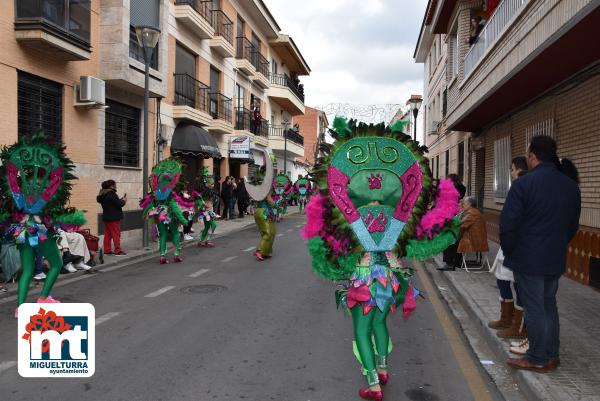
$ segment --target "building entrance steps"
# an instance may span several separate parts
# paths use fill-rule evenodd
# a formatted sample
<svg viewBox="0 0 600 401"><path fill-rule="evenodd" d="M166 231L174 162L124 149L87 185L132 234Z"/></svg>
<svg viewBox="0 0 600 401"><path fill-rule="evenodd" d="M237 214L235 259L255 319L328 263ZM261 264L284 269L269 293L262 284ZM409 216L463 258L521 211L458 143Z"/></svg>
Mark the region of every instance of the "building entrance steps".
<svg viewBox="0 0 600 401"><path fill-rule="evenodd" d="M559 283L559 290L557 296L561 330L560 341L560 367L552 373L544 374L511 370L520 387L533 399L548 401L600 401L600 292L563 276ZM510 340L498 338L495 330L488 328L487 323L498 318L499 312L499 293L494 275L487 272L466 272L460 268L455 271L438 272L435 268L443 264L441 254L424 264L452 310L449 293L444 287L449 286L453 293L467 311L469 320L481 326L477 330L485 335L485 339L496 353L494 363L504 365L507 358L518 356L509 353ZM494 258L499 248L498 244L490 241L490 261ZM480 339L467 337L474 349Z"/></svg>

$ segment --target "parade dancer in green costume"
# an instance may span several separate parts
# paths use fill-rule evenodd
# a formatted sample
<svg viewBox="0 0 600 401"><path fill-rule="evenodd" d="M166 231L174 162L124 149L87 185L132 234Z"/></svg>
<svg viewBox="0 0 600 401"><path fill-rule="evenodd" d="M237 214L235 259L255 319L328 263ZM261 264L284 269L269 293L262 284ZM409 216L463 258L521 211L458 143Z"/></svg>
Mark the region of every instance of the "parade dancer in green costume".
<svg viewBox="0 0 600 401"><path fill-rule="evenodd" d="M69 200L72 179L77 179L72 173L74 167L66 155L62 144L52 145L50 140L41 133L37 133L31 138L22 138L16 144L2 149L0 156L1 161L0 172L0 187L7 196L0 212L0 220L4 227L4 240L15 242L20 253L22 273L18 286L17 306L25 302L34 270L36 250L50 263L50 268L37 303L54 303L59 302L51 297L50 293L62 267L62 258L56 243L57 237L57 227L60 221L70 224L71 214L65 212L64 206ZM18 314L18 308L15 312L15 318Z"/></svg>
<svg viewBox="0 0 600 401"><path fill-rule="evenodd" d="M194 207L194 201L188 202L175 193L173 189L180 179L182 172L182 164L177 159L169 158L160 162L153 168L150 178L151 187L152 191L140 202L140 206L143 210L143 216L158 226L159 239L160 264L168 264L166 256L167 250L167 242L170 237L175 247L174 256L174 263L182 262L181 251L181 246L178 227L181 223L183 225L189 222L183 214L180 206L184 206L188 208Z"/></svg>
<svg viewBox="0 0 600 401"><path fill-rule="evenodd" d="M199 219L203 221L204 227L200 235L200 240L197 246L204 247L214 247L214 244L212 240L217 226L217 219L221 217L218 214L214 213L212 201L214 194L214 176L210 175L208 167L204 165L201 180L201 184L200 193L195 193L197 214Z"/></svg>
<svg viewBox="0 0 600 401"><path fill-rule="evenodd" d="M255 201L254 219L261 235L261 239L254 255L260 262L272 256L273 252L273 245L276 235L276 221L275 203L272 197L273 166L269 152L267 150L263 150L265 157L265 163L266 169L264 177L259 176L255 177L250 182L245 176L246 185L246 189L250 196Z"/></svg>
<svg viewBox="0 0 600 401"><path fill-rule="evenodd" d="M319 159L312 173L321 192L312 197L306 209L307 223L301 235L307 240L314 271L322 277L335 281L348 280L348 284L336 290L337 305L349 310L353 320L354 338L353 348L369 387L360 389L359 394L364 399L382 401L383 395L382 386L389 382L388 358L392 345L386 323L389 313L397 307L402 307L406 319L416 307L415 298L420 292L410 284L411 270L400 263L399 257L425 257L436 253L448 246L447 237L439 234L457 233L450 213L439 221L435 232L419 229L419 222L430 200L431 176L427 161L422 155L426 150L401 132L407 122L401 121L391 126L357 124L338 117L334 121L331 133L336 142L326 147L324 156ZM458 193L454 190L453 199L454 211L458 211Z"/></svg>
<svg viewBox="0 0 600 401"><path fill-rule="evenodd" d="M287 175L283 174L278 174L273 181L272 195L272 199L275 203L276 209L275 208L277 222L281 221L287 212L287 209L290 198L293 194L293 190L294 188L290 179Z"/></svg>
<svg viewBox="0 0 600 401"><path fill-rule="evenodd" d="M294 183L294 193L296 197L298 204L300 213L302 213L307 203L312 189L311 183L308 178L307 178L299 174L298 180Z"/></svg>

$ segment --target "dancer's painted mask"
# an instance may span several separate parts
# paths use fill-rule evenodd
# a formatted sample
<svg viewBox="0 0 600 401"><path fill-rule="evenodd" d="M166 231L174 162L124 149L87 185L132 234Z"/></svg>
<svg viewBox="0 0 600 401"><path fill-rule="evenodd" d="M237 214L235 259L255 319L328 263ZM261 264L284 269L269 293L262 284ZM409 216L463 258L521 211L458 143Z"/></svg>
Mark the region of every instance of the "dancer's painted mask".
<svg viewBox="0 0 600 401"><path fill-rule="evenodd" d="M47 146L28 144L19 144L12 146L9 158L6 162L6 177L10 193L18 210L28 214L39 214L42 210L55 196L63 183L64 177L60 157L56 149Z"/></svg>
<svg viewBox="0 0 600 401"><path fill-rule="evenodd" d="M151 176L151 186L154 194L157 200L162 201L166 200L170 195L173 189L179 180L182 172L182 166L180 162L171 158L160 162L153 168Z"/></svg>
<svg viewBox="0 0 600 401"><path fill-rule="evenodd" d="M310 181L302 176L299 176L298 180L296 182L296 186L299 194L304 195L309 191L310 187Z"/></svg>
<svg viewBox="0 0 600 401"><path fill-rule="evenodd" d="M402 142L390 137L355 137L342 144L335 152L328 168L328 185L331 198L347 220L360 243L366 251L387 251L393 248L412 212L422 189L423 181L421 169L416 157Z"/></svg>
<svg viewBox="0 0 600 401"><path fill-rule="evenodd" d="M273 191L276 196L281 196L287 193L291 190L291 186L292 184L290 179L287 175L283 174L278 174L273 181Z"/></svg>

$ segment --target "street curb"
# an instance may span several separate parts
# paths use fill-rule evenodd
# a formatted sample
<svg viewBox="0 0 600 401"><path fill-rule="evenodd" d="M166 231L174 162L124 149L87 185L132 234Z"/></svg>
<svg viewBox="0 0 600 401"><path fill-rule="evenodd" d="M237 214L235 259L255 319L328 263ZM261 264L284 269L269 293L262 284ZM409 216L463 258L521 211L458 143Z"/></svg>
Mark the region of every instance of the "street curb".
<svg viewBox="0 0 600 401"><path fill-rule="evenodd" d="M498 360L506 361L510 357L516 357L510 353L506 343L501 339L495 335L495 331L487 327L487 319L482 313L473 299L467 294L459 290L450 277L445 277L444 284L449 286L451 291L477 327L477 330L481 335ZM549 401L543 395L542 384L538 382L533 373L520 370L510 369L511 374L524 396L531 401ZM441 265L433 258L424 263L434 269ZM437 286L439 283L440 279L435 277L432 270L426 269L430 277ZM453 313L455 312L449 303L448 295L441 291L439 291ZM472 348L475 348L473 341L470 337L466 338ZM465 328L463 322L455 315L461 328Z"/></svg>
<svg viewBox="0 0 600 401"><path fill-rule="evenodd" d="M71 280L79 281L82 276L95 274L104 271L110 271L119 269L124 267L156 258L159 254L157 248L134 256L128 257L122 260L95 265L93 274L85 271L80 271L62 276L66 277L62 280L57 280L55 286L60 286L69 284ZM224 238L231 234L247 230L256 226L253 217L248 223L222 234L215 234L215 238ZM5 299L17 295L18 287L14 289L10 289L0 295L0 304ZM193 247L197 246L197 241L182 242L182 249ZM29 295L41 292L41 285L38 291L30 286ZM291 217L300 214L299 212L294 212L286 215L286 217ZM169 254L173 249L169 249Z"/></svg>

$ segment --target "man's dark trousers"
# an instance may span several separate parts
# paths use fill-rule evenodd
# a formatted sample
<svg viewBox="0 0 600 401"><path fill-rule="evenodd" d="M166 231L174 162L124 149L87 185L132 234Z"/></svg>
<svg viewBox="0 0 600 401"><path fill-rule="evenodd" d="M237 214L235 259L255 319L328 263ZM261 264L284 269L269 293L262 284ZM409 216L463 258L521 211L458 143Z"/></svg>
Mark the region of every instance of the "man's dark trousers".
<svg viewBox="0 0 600 401"><path fill-rule="evenodd" d="M556 301L556 295L561 275L533 275L513 272L519 289L519 296L523 307L529 342L529 349L526 355L528 360L534 364L544 364L550 359L559 357L559 334L560 328L558 311Z"/></svg>

